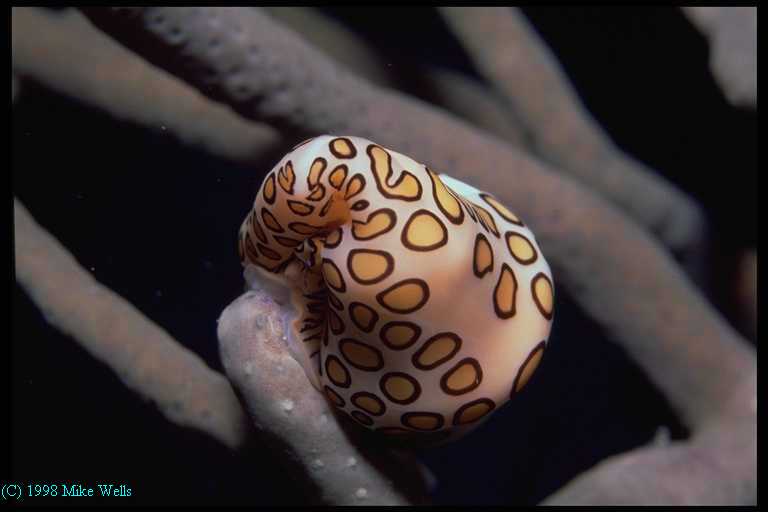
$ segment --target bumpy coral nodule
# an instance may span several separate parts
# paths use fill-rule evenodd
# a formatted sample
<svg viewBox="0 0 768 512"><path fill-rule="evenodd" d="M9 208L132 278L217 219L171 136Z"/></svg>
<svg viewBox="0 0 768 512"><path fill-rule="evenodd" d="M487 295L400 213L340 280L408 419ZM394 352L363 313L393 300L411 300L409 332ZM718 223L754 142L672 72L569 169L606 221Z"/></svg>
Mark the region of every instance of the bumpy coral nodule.
<svg viewBox="0 0 768 512"><path fill-rule="evenodd" d="M333 405L363 427L394 436L419 439L421 433L439 433L454 438L474 428L524 386L541 360L552 322L554 291L550 270L532 233L520 219L492 196L450 177L442 176L406 156L361 138L323 135L303 142L286 155L264 179L251 211L240 228L239 247L242 264L259 269L258 273L288 289L295 312L286 329L295 354L313 384Z"/></svg>

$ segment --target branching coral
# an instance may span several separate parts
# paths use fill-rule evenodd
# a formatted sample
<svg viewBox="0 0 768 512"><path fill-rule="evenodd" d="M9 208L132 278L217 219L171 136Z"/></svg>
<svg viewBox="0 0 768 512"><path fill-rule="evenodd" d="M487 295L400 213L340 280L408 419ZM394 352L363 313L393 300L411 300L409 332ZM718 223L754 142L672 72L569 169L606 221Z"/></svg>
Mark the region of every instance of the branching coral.
<svg viewBox="0 0 768 512"><path fill-rule="evenodd" d="M524 146L523 130L518 120L506 110L503 102L493 90L462 73L434 65L426 69L411 72L428 87L430 100L462 118L518 146ZM395 81L391 76L391 67L385 66L383 58L361 38L357 36L341 24L306 7L288 8L267 8L267 12L282 24L298 33L316 48L340 63L356 74L379 86L393 87Z"/></svg>
<svg viewBox="0 0 768 512"><path fill-rule="evenodd" d="M441 9L442 15L454 30L484 75L502 94L508 105L522 122L531 145L536 154L574 176L614 202L640 223L655 232L666 243L676 250L693 249L700 243L701 215L696 205L673 186L658 179L651 170L621 152L582 106L556 61L518 9L493 7L487 8L446 7Z"/></svg>
<svg viewBox="0 0 768 512"><path fill-rule="evenodd" d="M556 279L646 371L692 431L692 439L665 447L653 446L608 459L549 498L550 503L689 503L749 503L755 499L755 453L756 369L754 352L710 307L652 235L586 186L593 186L612 200L628 191L604 186L609 180L623 181L627 175L601 174L606 180L587 178L577 183L552 166L431 106L397 92L374 86L344 70L257 9L199 8L132 8L128 9L86 9L87 14L99 27L155 64L183 79L212 99L231 106L244 117L289 131L313 134L333 132L369 137L480 188L492 190L527 219L554 268ZM300 371L279 345L280 329L275 323L277 305L262 293L249 293L237 300L220 318L221 354L229 377L241 393L259 431L277 437L297 473L320 488L324 503L351 503L368 497L379 503L401 503L419 499L402 484L390 485L375 463L365 464L362 445L348 442L306 381L285 380ZM676 249L697 238L699 215L690 201L648 177L641 179L646 202L639 208L623 206ZM89 341L101 317L83 318L82 323L62 327L97 353L107 353L112 345ZM602 161L538 148L551 163L583 169ZM233 446L238 445L240 415L229 410L230 426L210 432ZM538 69L545 83L562 85L539 60L541 50L528 40L533 69ZM31 273L20 279L41 307L48 303L39 292L39 274ZM17 234L34 233L34 225L17 211ZM583 113L566 101L562 112L570 112L574 126L584 125ZM222 390L221 376L206 377ZM180 391L171 381L166 388L169 394ZM684 212L656 217L653 206L660 212ZM696 472L684 473L694 463Z"/></svg>
<svg viewBox="0 0 768 512"><path fill-rule="evenodd" d="M244 397L244 402L263 441L274 443L284 458L288 469L317 494L321 502L339 505L367 504L403 505L424 500L425 484L412 455L405 453L392 453L379 447L367 445L344 433L322 395L314 391L299 364L287 351L282 320L286 312L263 290L258 289L242 296L226 308L219 321L219 337L221 341L221 356L228 375Z"/></svg>
<svg viewBox="0 0 768 512"><path fill-rule="evenodd" d="M15 71L21 76L108 112L117 119L126 120L151 129L171 134L187 145L201 148L224 159L239 162L255 162L280 146L281 138L275 131L265 125L246 122L225 107L208 101L191 87L147 63L98 31L76 10L53 13L27 8L12 9L12 52ZM104 87L104 69L110 69L109 87ZM147 101L146 91L152 91L152 101ZM33 37L41 31L45 32L46 38Z"/></svg>
<svg viewBox="0 0 768 512"><path fill-rule="evenodd" d="M14 200L15 256L16 279L42 311L48 322L75 339L98 360L110 367L128 387L155 403L167 418L175 423L205 432L233 449L243 444L249 429L244 415L230 386L223 376L210 370L200 358L185 348L126 301L99 283L48 233L38 225L21 203Z"/></svg>
<svg viewBox="0 0 768 512"><path fill-rule="evenodd" d="M757 104L757 16L756 7L720 7L688 6L682 8L691 21L711 40L710 65L713 72L729 100L736 105L755 108Z"/></svg>

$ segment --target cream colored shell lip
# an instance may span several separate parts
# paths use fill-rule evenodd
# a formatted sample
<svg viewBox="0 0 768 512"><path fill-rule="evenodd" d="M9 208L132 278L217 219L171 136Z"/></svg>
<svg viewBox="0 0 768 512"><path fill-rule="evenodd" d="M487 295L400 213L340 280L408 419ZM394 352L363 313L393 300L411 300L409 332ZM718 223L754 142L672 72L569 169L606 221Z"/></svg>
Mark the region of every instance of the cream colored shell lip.
<svg viewBox="0 0 768 512"><path fill-rule="evenodd" d="M282 158L264 179L251 210L240 228L239 249L249 283L256 274L294 307L286 322L289 348L315 387L325 394L332 406L361 426L402 440L439 433L457 437L477 426L522 389L543 357L553 318L554 288L551 271L533 234L523 221L492 195L433 170L396 151L356 136L323 135L303 142Z"/></svg>

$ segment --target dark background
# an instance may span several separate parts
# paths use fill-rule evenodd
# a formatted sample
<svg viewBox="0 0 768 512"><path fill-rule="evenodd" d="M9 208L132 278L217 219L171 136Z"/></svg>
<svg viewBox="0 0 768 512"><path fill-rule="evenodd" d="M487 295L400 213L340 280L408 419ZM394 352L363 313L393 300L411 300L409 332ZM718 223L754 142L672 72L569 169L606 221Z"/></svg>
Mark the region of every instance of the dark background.
<svg viewBox="0 0 768 512"><path fill-rule="evenodd" d="M26 83L12 113L12 190L42 226L54 234L99 281L117 292L219 371L215 318L243 289L236 249L237 230L270 163L258 169L233 166L177 144L168 137L116 121L66 98ZM725 287L732 277L735 250L756 245L756 112L731 107L711 77L706 39L674 8L524 8L535 27L553 49L588 108L623 150L654 168L700 201L708 216L715 246L713 300L727 315L732 313ZM71 340L51 328L20 288L12 283L12 341L10 348L11 476L18 481L112 482L129 484L134 494L122 504L283 504L295 502L294 484L285 478L266 450L236 456L205 436L169 424L154 407L127 390L112 373ZM534 504L601 459L649 442L660 424L669 427L674 438L685 435L666 402L622 349L610 342L565 293L559 293L550 350L526 391L477 431L458 443L422 452L422 458L441 482L433 496L437 504ZM396 9L323 8L371 42L387 60L405 67L427 63L445 65L476 76L472 65L433 8ZM423 98L430 95L415 82L404 80L401 87ZM60 501L56 504L95 505L97 500Z"/></svg>

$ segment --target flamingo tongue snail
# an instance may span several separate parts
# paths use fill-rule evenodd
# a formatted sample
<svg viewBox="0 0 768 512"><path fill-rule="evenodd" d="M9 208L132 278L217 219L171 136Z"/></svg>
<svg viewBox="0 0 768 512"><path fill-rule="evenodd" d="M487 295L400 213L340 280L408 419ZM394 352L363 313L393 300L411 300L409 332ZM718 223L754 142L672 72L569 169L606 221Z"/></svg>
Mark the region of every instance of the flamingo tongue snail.
<svg viewBox="0 0 768 512"><path fill-rule="evenodd" d="M292 303L294 312L286 321L286 335L292 355L302 364L310 381L333 405L363 427L393 436L440 432L455 438L478 425L524 386L540 362L547 343L553 315L554 291L550 269L533 235L520 219L491 195L432 170L406 156L359 137L323 135L299 144L266 176L239 233L239 254L248 276L266 278Z"/></svg>

